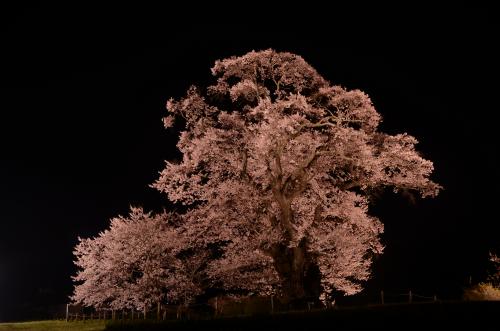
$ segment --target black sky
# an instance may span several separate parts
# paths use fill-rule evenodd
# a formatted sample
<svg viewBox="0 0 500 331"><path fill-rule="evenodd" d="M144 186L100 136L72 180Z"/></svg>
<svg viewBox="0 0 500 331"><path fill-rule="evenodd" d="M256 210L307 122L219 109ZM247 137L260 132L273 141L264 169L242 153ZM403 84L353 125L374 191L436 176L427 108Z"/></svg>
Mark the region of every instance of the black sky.
<svg viewBox="0 0 500 331"><path fill-rule="evenodd" d="M157 178L165 159L176 157L176 133L163 129L164 104L169 97L180 97L190 84L206 84L211 79L209 69L215 60L269 47L299 54L331 82L367 92L384 118L382 129L390 133L407 132L417 137L422 154L435 162L435 180L446 188L438 198L411 203L406 199L387 194L373 210L385 224L386 253L377 262L373 281L369 284L368 291L403 291L411 288L423 294L436 294L449 298L458 297L469 276L478 281L485 276L488 249L500 248L497 193L499 187L497 121L499 86L498 20L488 8L449 8L445 11L430 9L396 8L397 14L387 11L382 15L373 11L295 8L279 15L276 10L232 11L231 16L216 6L193 17L189 7L86 6L78 5L20 5L0 10L0 254L0 320L13 318L17 310L64 302L71 292L72 250L79 236L93 236L105 228L110 217L126 213L130 204L157 210L167 206L166 198L147 186Z"/></svg>

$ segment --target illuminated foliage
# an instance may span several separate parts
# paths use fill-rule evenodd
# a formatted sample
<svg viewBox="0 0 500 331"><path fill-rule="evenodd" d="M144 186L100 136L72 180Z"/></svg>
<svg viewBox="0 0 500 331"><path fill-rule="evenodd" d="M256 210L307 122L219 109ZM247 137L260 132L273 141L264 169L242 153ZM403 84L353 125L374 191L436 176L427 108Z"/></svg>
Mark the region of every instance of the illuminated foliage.
<svg viewBox="0 0 500 331"><path fill-rule="evenodd" d="M384 227L377 218L368 214L371 192L377 188L389 187L395 191L412 190L420 193L423 197L436 195L441 187L428 179L433 170L432 162L421 157L415 149L416 139L408 134L388 135L377 130L381 117L366 94L358 90L349 90L330 84L299 56L267 50L218 61L211 70L217 81L205 90L191 86L184 98L167 102L168 115L164 120L165 126L170 127L178 117L186 124L177 146L184 156L180 163L168 163L153 187L167 194L170 200L187 206L188 210L182 217L180 227L193 251L202 252L211 247L219 247L222 251L220 258L213 259L207 267L207 274L211 281L231 291L262 294L277 293L289 299L320 295L325 299L335 290L350 294L358 293L370 275L372 257L383 252L379 237Z"/></svg>
<svg viewBox="0 0 500 331"><path fill-rule="evenodd" d="M211 70L217 81L205 90L191 86L184 98L167 102L168 115L164 119L165 127L171 127L179 118L185 126L177 145L183 156L179 163L168 162L153 186L166 194L171 201L184 205L186 210L182 215L166 214L152 215L134 207L129 216L113 218L109 229L90 239L81 239L74 251L79 272L74 278L76 285L73 300L89 306L120 308L149 306L157 302L172 302L186 304L208 286L220 288L233 295L276 294L287 300L315 297L327 301L335 290L349 295L359 292L370 275L373 258L384 251L379 239L384 225L368 212L371 194L376 189L388 187L395 191L408 190L420 193L423 197L436 195L441 187L428 179L433 170L432 162L424 159L415 150L416 139L408 134L388 135L377 130L381 117L366 94L358 90L349 90L330 84L299 56L267 50L218 61Z"/></svg>
<svg viewBox="0 0 500 331"><path fill-rule="evenodd" d="M102 232L95 238L81 239L74 252L76 259L75 264L80 268L73 280L77 283L72 299L87 306L116 308L114 309L151 307L159 302L165 302L185 304L201 291L197 281L199 274L199 263L203 263L201 253L193 257L182 249L186 246L174 225L176 218L173 214L152 215L139 208L132 208L128 217L112 218L109 229Z"/></svg>

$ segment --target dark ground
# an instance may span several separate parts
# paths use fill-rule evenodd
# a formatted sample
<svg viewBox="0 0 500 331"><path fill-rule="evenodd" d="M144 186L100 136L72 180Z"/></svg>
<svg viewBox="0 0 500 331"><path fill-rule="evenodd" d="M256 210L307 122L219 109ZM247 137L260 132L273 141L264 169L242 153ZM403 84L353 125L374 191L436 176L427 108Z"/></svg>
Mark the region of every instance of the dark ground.
<svg viewBox="0 0 500 331"><path fill-rule="evenodd" d="M248 330L285 330L289 331L302 330L430 330L498 330L498 315L500 311L500 302L444 302L398 305L373 306L362 308L346 308L337 310L279 314L260 316L194 321L153 322L117 323L107 325L106 330L119 331L138 331L147 330L151 331L170 330L216 330L225 331Z"/></svg>

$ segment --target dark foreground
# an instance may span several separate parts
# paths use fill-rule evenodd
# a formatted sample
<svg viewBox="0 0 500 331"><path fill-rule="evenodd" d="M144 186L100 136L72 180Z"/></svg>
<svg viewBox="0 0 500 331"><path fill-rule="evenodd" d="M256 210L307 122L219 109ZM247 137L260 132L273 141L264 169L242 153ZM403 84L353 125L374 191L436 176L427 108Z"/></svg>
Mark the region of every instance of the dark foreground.
<svg viewBox="0 0 500 331"><path fill-rule="evenodd" d="M136 331L149 330L153 331L198 330L218 330L225 331L248 330L256 331L269 330L378 330L452 330L456 329L475 330L500 330L500 302L439 302L435 303L375 306L304 312L294 312L269 315L251 316L205 320L172 321L160 322L119 322L107 325L105 330L120 331Z"/></svg>

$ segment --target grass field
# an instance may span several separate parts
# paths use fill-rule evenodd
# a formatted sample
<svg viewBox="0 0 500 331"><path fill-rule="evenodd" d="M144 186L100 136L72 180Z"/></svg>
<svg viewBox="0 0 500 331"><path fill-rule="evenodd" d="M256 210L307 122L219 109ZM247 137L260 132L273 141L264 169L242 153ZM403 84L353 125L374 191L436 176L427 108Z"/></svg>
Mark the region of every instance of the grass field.
<svg viewBox="0 0 500 331"><path fill-rule="evenodd" d="M31 322L11 323L0 323L0 331L100 331L105 330L105 325L103 321L70 322L62 321L35 321Z"/></svg>

